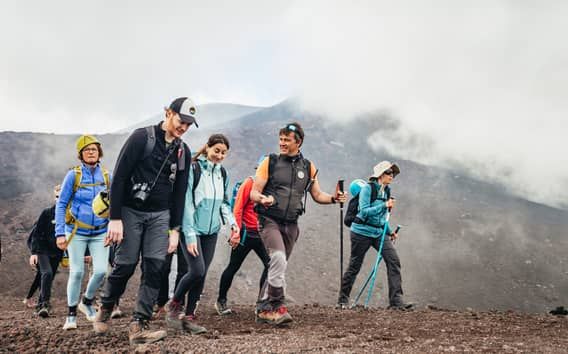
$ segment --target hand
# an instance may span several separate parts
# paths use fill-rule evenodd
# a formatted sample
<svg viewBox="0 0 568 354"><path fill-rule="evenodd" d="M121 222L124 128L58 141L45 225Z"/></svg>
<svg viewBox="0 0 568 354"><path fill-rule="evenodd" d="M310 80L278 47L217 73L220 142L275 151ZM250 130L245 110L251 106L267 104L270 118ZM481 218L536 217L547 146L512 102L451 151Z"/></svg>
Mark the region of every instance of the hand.
<svg viewBox="0 0 568 354"><path fill-rule="evenodd" d="M398 237L398 234L394 232L390 235L390 240L394 242Z"/></svg>
<svg viewBox="0 0 568 354"><path fill-rule="evenodd" d="M275 200L273 196L266 196L261 194L260 201L259 203L264 207L267 208L275 204Z"/></svg>
<svg viewBox="0 0 568 354"><path fill-rule="evenodd" d="M388 209L392 209L395 205L395 201L396 202L394 198L392 198L388 200L385 204L385 205Z"/></svg>
<svg viewBox="0 0 568 354"><path fill-rule="evenodd" d="M56 244L59 249L62 250L66 250L67 246L67 241L65 236L63 235L59 235L61 236L57 236L56 240Z"/></svg>
<svg viewBox="0 0 568 354"><path fill-rule="evenodd" d="M199 256L199 254L197 244L198 243L194 242L187 245L187 249L190 254L195 257Z"/></svg>
<svg viewBox="0 0 568 354"><path fill-rule="evenodd" d="M114 219L109 221L107 232L107 236L105 237L104 244L105 247L112 243L120 244L122 242L123 238L123 225L122 220L118 219Z"/></svg>
<svg viewBox="0 0 568 354"><path fill-rule="evenodd" d="M237 225L233 225L231 235L228 241L232 249L233 249L237 248L239 244L241 239L240 236L240 231Z"/></svg>
<svg viewBox="0 0 568 354"><path fill-rule="evenodd" d="M177 249L179 241L179 231L177 230L170 230L169 233L169 239L168 250L168 254L174 253Z"/></svg>
<svg viewBox="0 0 568 354"><path fill-rule="evenodd" d="M35 268L33 267L37 266L38 262L38 256L36 255L31 255L29 259L29 263L32 268Z"/></svg>
<svg viewBox="0 0 568 354"><path fill-rule="evenodd" d="M90 256L84 256L84 263L86 264L90 264L92 261L92 257Z"/></svg>
<svg viewBox="0 0 568 354"><path fill-rule="evenodd" d="M347 194L349 193L345 192L337 191L335 196L334 197L335 201L341 203L346 203L347 199Z"/></svg>

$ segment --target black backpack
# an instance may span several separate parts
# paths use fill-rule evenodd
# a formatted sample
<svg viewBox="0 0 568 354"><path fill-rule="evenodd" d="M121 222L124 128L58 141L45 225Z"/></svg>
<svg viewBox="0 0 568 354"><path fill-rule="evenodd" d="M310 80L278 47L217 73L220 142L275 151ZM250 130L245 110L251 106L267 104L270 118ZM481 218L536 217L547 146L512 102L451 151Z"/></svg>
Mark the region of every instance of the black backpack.
<svg viewBox="0 0 568 354"><path fill-rule="evenodd" d="M196 207L195 202L195 191L200 179L202 171L199 162L196 161L191 163L191 167L193 171L193 185L191 186L192 190L192 195L193 199L194 207ZM223 181L223 185L225 186L227 182L227 172L225 168L221 165L221 170Z"/></svg>
<svg viewBox="0 0 568 354"><path fill-rule="evenodd" d="M32 246L33 240L36 236L37 230L37 222L33 225L32 229L29 234L27 241L27 246L30 251L32 251Z"/></svg>
<svg viewBox="0 0 568 354"><path fill-rule="evenodd" d="M355 222L359 224L367 224L372 226L376 226L365 222L365 220L360 220L357 216L359 210L358 205L359 207L359 199L360 193L355 197L354 197L349 201L346 213L344 219L344 223L347 227L351 227L352 223ZM371 183L371 194L370 203L373 203L378 197L378 191L375 183ZM387 194L387 201L389 197Z"/></svg>

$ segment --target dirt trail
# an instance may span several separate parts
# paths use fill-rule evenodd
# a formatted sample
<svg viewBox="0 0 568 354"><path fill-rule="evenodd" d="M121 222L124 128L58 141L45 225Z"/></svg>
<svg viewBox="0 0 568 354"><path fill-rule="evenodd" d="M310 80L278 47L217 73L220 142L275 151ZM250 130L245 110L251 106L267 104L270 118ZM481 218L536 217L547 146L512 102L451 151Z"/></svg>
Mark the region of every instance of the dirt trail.
<svg viewBox="0 0 568 354"><path fill-rule="evenodd" d="M235 306L233 315L222 317L216 315L210 305L200 307L199 322L210 330L204 336L190 336L170 331L165 341L149 345L134 347L129 345L127 337L128 317L112 321L112 333L106 336L94 336L90 323L79 313L78 330L65 333L61 328L64 321L65 305L60 299L56 302L52 317L45 319L38 318L16 298L2 300L0 307L0 352L133 352L263 352L453 352L544 352L553 353L568 352L568 318L549 315L535 315L510 312L460 312L435 309L420 309L410 312L402 312L383 309L360 309L340 311L330 307L316 305L292 306L290 312L296 321L287 327L279 328L254 323L253 306ZM127 298L122 304L128 314L133 305ZM164 328L166 322L162 319L152 323L155 328Z"/></svg>

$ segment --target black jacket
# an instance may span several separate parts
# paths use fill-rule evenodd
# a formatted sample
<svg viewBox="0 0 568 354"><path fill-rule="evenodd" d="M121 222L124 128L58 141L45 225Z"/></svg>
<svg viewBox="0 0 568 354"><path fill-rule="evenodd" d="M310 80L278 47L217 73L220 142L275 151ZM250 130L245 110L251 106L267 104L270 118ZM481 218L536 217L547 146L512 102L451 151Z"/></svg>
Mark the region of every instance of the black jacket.
<svg viewBox="0 0 568 354"><path fill-rule="evenodd" d="M166 147L165 132L161 128L161 122L155 126L156 140L152 153L147 157L143 157L148 138L146 128L138 128L132 133L123 146L119 155L113 174L110 198L111 202L110 209L110 219L121 219L121 208L125 206L141 211L150 212L170 210L170 228L180 226L188 180L188 175L191 162L191 153L189 147L181 141L172 144L178 144L174 152L170 154L169 158L160 174L154 187L145 203L140 207L135 206L131 193L134 183L152 183L156 177L164 161L168 155L168 149L173 149L172 145ZM169 179L171 165L178 162L178 147L184 148L185 169L181 171L176 171L175 184L171 183Z"/></svg>
<svg viewBox="0 0 568 354"><path fill-rule="evenodd" d="M31 253L33 255L43 254L48 255L56 255L60 256L63 252L56 247L55 228L55 205L51 207L44 209L40 215L30 235Z"/></svg>

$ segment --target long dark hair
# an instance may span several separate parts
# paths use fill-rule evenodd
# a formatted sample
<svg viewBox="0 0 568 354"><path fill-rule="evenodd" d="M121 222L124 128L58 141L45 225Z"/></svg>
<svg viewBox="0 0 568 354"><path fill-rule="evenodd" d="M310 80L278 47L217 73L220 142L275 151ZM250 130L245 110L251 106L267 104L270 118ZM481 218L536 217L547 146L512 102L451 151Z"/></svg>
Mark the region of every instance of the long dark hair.
<svg viewBox="0 0 568 354"><path fill-rule="evenodd" d="M230 146L228 138L224 135L219 133L218 134L214 134L210 136L207 142L193 157L193 161L197 161L197 160L201 155L205 155L206 153L206 149L207 147L211 147L215 145L220 143L226 145L228 151L230 148Z"/></svg>

